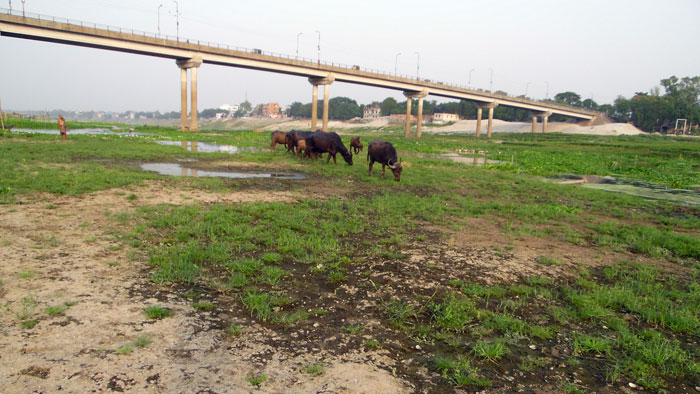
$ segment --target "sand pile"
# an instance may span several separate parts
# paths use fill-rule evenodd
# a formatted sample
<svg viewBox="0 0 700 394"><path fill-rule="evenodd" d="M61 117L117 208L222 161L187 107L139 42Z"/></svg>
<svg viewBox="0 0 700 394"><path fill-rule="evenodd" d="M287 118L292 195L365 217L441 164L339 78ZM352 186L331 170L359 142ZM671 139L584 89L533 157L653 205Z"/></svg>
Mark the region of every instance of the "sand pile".
<svg viewBox="0 0 700 394"><path fill-rule="evenodd" d="M557 132L569 134L615 135L631 135L642 134L643 132L630 124L624 123L613 123L590 126L583 126L576 124L564 122L549 122L547 128L547 132ZM424 127L424 132L437 133L463 133L474 134L476 129L476 120L463 120L450 125L441 127L429 126ZM493 122L493 133L503 132L514 133L530 133L533 125L529 122L510 122L494 119ZM482 135L487 132L488 120L482 120ZM537 127L537 133L541 132L542 128L542 122L538 122Z"/></svg>

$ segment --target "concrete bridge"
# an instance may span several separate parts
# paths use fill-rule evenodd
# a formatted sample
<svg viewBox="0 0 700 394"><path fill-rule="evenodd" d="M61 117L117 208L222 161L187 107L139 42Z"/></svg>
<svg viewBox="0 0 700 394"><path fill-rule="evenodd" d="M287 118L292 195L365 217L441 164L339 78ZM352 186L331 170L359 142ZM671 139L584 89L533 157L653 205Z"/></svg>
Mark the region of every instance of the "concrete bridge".
<svg viewBox="0 0 700 394"><path fill-rule="evenodd" d="M336 81L399 90L407 97L405 136L410 136L412 99L418 99L416 136L421 137L423 99L429 95L471 101L478 104L476 134L480 135L483 108L488 110L487 136L491 137L494 108L500 105L531 111L532 117L532 132L536 131L538 117L542 117L542 132L546 131L548 116L556 114L583 120L594 120L600 113L559 104L512 97L435 82L425 79L403 77L375 71L365 70L355 65L349 66L297 58L285 55L270 54L258 49L248 49L161 35L34 14L24 14L0 8L0 35L10 37L36 40L174 59L181 72L181 130L198 131L197 110L197 69L203 63L251 69L305 77L312 86L312 111L311 130L317 129L318 86L324 86L322 130L328 131L328 106L330 85ZM190 78L190 115L188 118L187 84L189 70Z"/></svg>

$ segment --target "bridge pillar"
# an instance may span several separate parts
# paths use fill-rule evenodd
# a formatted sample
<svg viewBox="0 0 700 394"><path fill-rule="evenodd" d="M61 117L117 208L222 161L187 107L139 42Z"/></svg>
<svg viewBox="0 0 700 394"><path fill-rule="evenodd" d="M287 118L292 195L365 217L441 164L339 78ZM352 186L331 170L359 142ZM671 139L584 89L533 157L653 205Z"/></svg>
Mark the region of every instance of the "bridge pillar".
<svg viewBox="0 0 700 394"><path fill-rule="evenodd" d="M537 116L541 116L543 121L542 126L542 133L546 132L548 121L548 117L552 115L552 111L545 111L547 112L542 112L536 113L533 117L535 120ZM535 127L535 123L533 123L533 132L535 132ZM536 122L536 120L533 121Z"/></svg>
<svg viewBox="0 0 700 394"><path fill-rule="evenodd" d="M411 110L412 98L408 97L407 98L406 116L405 127L405 138L407 138L410 136L411 118Z"/></svg>
<svg viewBox="0 0 700 394"><path fill-rule="evenodd" d="M477 109L477 114L476 133L476 137L479 137L480 135L481 128L482 112L482 108L480 105Z"/></svg>
<svg viewBox="0 0 700 394"><path fill-rule="evenodd" d="M407 100L406 126L405 127L405 137L410 137L410 125L411 109L412 99L417 98L418 100L417 122L417 126L416 137L419 138L421 137L422 120L423 100L428 94L427 90L420 91L404 91L403 93Z"/></svg>
<svg viewBox="0 0 700 394"><path fill-rule="evenodd" d="M329 86L333 83L335 79L333 74L330 74L326 77L309 77L308 80L313 86L312 99L312 112L311 127L312 131L316 131L318 116L317 112L318 102L318 85L324 85L323 118L322 131L327 132L328 130L329 102Z"/></svg>
<svg viewBox="0 0 700 394"><path fill-rule="evenodd" d="M311 129L313 131L315 131L317 127L317 113L318 105L317 101L318 97L318 85L314 84L312 87L312 108Z"/></svg>
<svg viewBox="0 0 700 394"><path fill-rule="evenodd" d="M532 127L531 132L534 133L536 132L537 120L537 115L533 115L532 118Z"/></svg>
<svg viewBox="0 0 700 394"><path fill-rule="evenodd" d="M327 132L328 130L329 108L329 84L325 84L324 87L323 110L323 118L322 131Z"/></svg>
<svg viewBox="0 0 700 394"><path fill-rule="evenodd" d="M422 117L423 106L423 102L424 98L419 96L418 101L417 122L417 126L416 137L419 138L421 137Z"/></svg>
<svg viewBox="0 0 700 394"><path fill-rule="evenodd" d="M188 115L187 92L187 68L181 68L181 119L180 130L182 131L186 130L187 124Z"/></svg>
<svg viewBox="0 0 700 394"><path fill-rule="evenodd" d="M480 134L482 108L486 108L489 109L488 119L487 132L487 138L491 138L492 134L493 118L494 109L500 104L497 102L493 102L485 104L478 107L477 116L478 114L477 125L477 138Z"/></svg>
<svg viewBox="0 0 700 394"><path fill-rule="evenodd" d="M197 106L197 68L202 65L202 60L201 56L195 56L188 59L180 59L176 60L176 63L181 70L181 121L180 130L198 131ZM191 68L190 91L190 121L187 120L187 70Z"/></svg>
<svg viewBox="0 0 700 394"><path fill-rule="evenodd" d="M190 118L191 116L190 131L199 131L198 122L198 102L197 73L198 67L193 67L191 70L191 86L190 90L191 98L191 103L190 105L191 111Z"/></svg>

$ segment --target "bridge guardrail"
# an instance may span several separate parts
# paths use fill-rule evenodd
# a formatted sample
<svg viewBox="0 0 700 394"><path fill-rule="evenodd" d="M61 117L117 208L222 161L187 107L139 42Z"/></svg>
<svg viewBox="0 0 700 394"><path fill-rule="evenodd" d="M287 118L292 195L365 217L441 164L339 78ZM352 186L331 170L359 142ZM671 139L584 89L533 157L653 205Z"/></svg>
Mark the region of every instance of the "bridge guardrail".
<svg viewBox="0 0 700 394"><path fill-rule="evenodd" d="M312 59L298 56L267 51L256 48L247 48L199 40L195 40L184 37L153 33L133 29L129 29L102 24L40 14L0 8L0 14L5 14L20 17L67 24L77 26L98 29L112 32L165 40L180 43L195 44L208 47L261 55L290 60L300 61L345 69L349 71L360 71L388 77L402 78L424 84L428 83L433 85L480 92L494 99L505 98L527 104L541 104L541 102L525 98L508 95L495 94L479 88L473 89L459 84L447 82L431 82L436 79L392 73L381 70L345 64ZM588 111L594 114L598 112L551 102L545 102L548 106L565 110Z"/></svg>

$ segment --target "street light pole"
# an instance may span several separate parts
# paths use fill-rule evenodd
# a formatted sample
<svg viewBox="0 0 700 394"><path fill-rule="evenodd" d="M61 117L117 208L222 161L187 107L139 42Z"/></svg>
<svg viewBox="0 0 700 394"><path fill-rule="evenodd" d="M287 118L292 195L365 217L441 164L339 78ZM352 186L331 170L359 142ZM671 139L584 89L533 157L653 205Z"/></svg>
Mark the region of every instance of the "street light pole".
<svg viewBox="0 0 700 394"><path fill-rule="evenodd" d="M25 8L25 0L20 0L22 1L22 5L23 17L26 17Z"/></svg>
<svg viewBox="0 0 700 394"><path fill-rule="evenodd" d="M297 34L297 38L296 53L296 57L298 60L299 46L299 39L302 34L301 32Z"/></svg>
<svg viewBox="0 0 700 394"><path fill-rule="evenodd" d="M546 85L546 93L545 100L549 99L548 98L549 86L549 82L547 81L545 81Z"/></svg>
<svg viewBox="0 0 700 394"><path fill-rule="evenodd" d="M163 6L163 4L160 4L158 7L157 12L158 10L158 34L159 36L161 32L160 29L160 10Z"/></svg>
<svg viewBox="0 0 700 394"><path fill-rule="evenodd" d="M395 56L395 76L397 76L397 66L398 56L402 55L400 54L402 53L397 53Z"/></svg>
<svg viewBox="0 0 700 394"><path fill-rule="evenodd" d="M419 52L415 52L415 53L417 56L417 80L419 77L419 68L420 58L420 54Z"/></svg>
<svg viewBox="0 0 700 394"><path fill-rule="evenodd" d="M490 80L490 93L494 92L492 91L493 81L493 73L494 73L492 68L488 69L490 70L491 79Z"/></svg>
<svg viewBox="0 0 700 394"><path fill-rule="evenodd" d="M527 98L528 89L530 84L531 84L531 82L527 82L524 96L525 97Z"/></svg>
<svg viewBox="0 0 700 394"><path fill-rule="evenodd" d="M471 70L470 68L468 83L468 89L471 89L471 81L472 73L475 69L473 67Z"/></svg>
<svg viewBox="0 0 700 394"><path fill-rule="evenodd" d="M316 32L318 35L318 43L317 50L318 54L318 59L317 61L320 66L320 43L321 35L320 31L317 30Z"/></svg>
<svg viewBox="0 0 700 394"><path fill-rule="evenodd" d="M179 43L179 5L177 1L175 0L173 0L176 6L176 38Z"/></svg>

